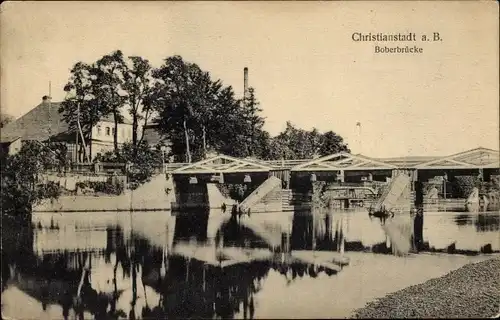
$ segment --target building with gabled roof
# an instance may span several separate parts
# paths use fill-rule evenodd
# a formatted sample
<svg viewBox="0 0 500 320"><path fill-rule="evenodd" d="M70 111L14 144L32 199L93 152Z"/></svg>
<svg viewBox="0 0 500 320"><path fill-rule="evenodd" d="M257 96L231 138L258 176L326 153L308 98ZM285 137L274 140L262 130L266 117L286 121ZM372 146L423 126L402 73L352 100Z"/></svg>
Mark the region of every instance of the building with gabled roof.
<svg viewBox="0 0 500 320"><path fill-rule="evenodd" d="M66 144L68 148L68 157L75 162L79 162L84 161L83 156L83 149L77 153L77 131L71 128L59 112L61 102L52 102L50 97L44 96L41 103L27 113L3 127L0 132L0 142L3 152L14 154L20 150L20 144L24 141L33 140L43 142L61 142ZM92 141L86 141L88 153L91 150L90 158L92 159L98 154L113 150L114 123L114 119L113 115L106 115L97 125L92 128ZM118 143L121 144L132 140L132 126L130 121L126 119L118 124ZM78 137L79 143L81 146L81 137Z"/></svg>

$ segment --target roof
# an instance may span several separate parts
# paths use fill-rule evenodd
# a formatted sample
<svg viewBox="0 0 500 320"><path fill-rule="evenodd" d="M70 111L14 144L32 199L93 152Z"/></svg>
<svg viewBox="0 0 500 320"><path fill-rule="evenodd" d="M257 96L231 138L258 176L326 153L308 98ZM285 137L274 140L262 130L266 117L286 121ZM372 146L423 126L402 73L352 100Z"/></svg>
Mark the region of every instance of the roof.
<svg viewBox="0 0 500 320"><path fill-rule="evenodd" d="M242 159L219 154L204 160L189 164L174 170L173 173L178 174L185 174L208 173L214 174L218 173L253 172L267 172L275 168L267 164L263 164L254 160Z"/></svg>
<svg viewBox="0 0 500 320"><path fill-rule="evenodd" d="M442 157L436 156L406 156L402 157L380 158L373 158L379 161L392 164L398 166L404 166L406 165L411 166L423 163L441 158Z"/></svg>
<svg viewBox="0 0 500 320"><path fill-rule="evenodd" d="M468 165L476 165L479 158L483 162L483 158L490 163L498 162L498 151L482 147L472 149L446 156L410 156L402 157L380 158L375 158L379 161L401 167L420 167L430 165L435 165L439 163L443 164L447 161L457 164Z"/></svg>
<svg viewBox="0 0 500 320"><path fill-rule="evenodd" d="M5 145L9 145L19 139L21 138L19 137L8 137L4 138L0 136L0 144Z"/></svg>
<svg viewBox="0 0 500 320"><path fill-rule="evenodd" d="M114 123L114 118L113 114L109 114L101 118L101 121L104 121ZM132 122L130 120L124 117L122 117L123 120L118 123L126 124L130 124L131 126Z"/></svg>
<svg viewBox="0 0 500 320"><path fill-rule="evenodd" d="M499 153L498 151L480 147L473 149L447 156L441 157L418 157L412 156L408 157L386 158L372 158L362 155L356 155L343 152L304 162L292 168L293 171L325 171L348 170L363 170L386 169L408 168L423 169L463 169L486 168L498 168L500 164Z"/></svg>
<svg viewBox="0 0 500 320"><path fill-rule="evenodd" d="M71 132L68 124L64 120L62 114L58 113L62 102L42 102L27 113L14 121L9 123L2 128L0 134L0 142L11 142L18 138L22 138L24 140L31 140L44 141L51 137L53 138L58 136L61 137ZM115 122L111 119L114 119L113 115L109 115L101 119L104 121ZM124 123L128 124L131 122L125 119Z"/></svg>
<svg viewBox="0 0 500 320"><path fill-rule="evenodd" d="M292 167L291 171L336 171L356 168L356 170L364 170L383 169L387 170L396 169L396 165L373 158L367 157L358 153L357 155L344 152L337 153L314 159Z"/></svg>
<svg viewBox="0 0 500 320"><path fill-rule="evenodd" d="M52 136L67 132L69 128L68 124L62 119L62 116L59 112L60 103L52 102L53 103L43 102L37 106L26 114L5 126L1 130L1 141L12 141L19 137L25 140L34 140L43 141Z"/></svg>

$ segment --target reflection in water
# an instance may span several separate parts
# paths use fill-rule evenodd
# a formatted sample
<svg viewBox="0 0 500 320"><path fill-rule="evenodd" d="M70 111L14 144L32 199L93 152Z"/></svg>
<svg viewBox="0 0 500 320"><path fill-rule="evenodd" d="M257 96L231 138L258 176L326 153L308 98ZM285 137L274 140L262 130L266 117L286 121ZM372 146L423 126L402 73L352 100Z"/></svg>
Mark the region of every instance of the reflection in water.
<svg viewBox="0 0 500 320"><path fill-rule="evenodd" d="M243 265L236 265L223 269L207 265L202 262L194 260L189 260L179 257L172 257L170 263L169 276L163 281L163 287L156 287L160 290L163 300L161 305L156 311L155 316L187 318L213 318L214 316L224 318L232 318L243 304L246 313L253 318L253 294L259 290L262 279L267 275L269 267L266 263L254 262Z"/></svg>
<svg viewBox="0 0 500 320"><path fill-rule="evenodd" d="M464 226L470 224L472 218L470 214L464 213L460 214L457 214L454 218L455 223L459 226Z"/></svg>
<svg viewBox="0 0 500 320"><path fill-rule="evenodd" d="M186 240L193 239L200 242L203 242L207 240L207 229L209 214L208 210L204 212L198 212L194 214L179 214L176 218L176 223L174 239L179 239Z"/></svg>
<svg viewBox="0 0 500 320"><path fill-rule="evenodd" d="M165 239L164 246L155 245L142 234L132 231L126 232L120 223L105 227L88 228L69 226L57 229L44 226L40 220L33 231L35 241L23 244L24 256L9 255L16 261L3 260L12 271L7 285L18 288L41 303L44 311L47 305L60 305L63 313L57 317L69 318L72 313L81 319L88 312L98 319L125 317L132 319L144 317L219 318L232 318L241 309L245 318L253 318L255 308L253 295L260 290L261 283L271 269L278 271L291 281L296 277L310 276L315 278L321 271L331 275L335 273L323 268L303 263L283 264L272 259L261 261L247 261L224 267L213 266L202 261L169 254L168 249L168 236L156 235L156 244L159 237ZM203 218L187 217L178 217L174 229L174 243L186 238L200 246L206 243L206 232L194 226ZM258 243L256 235L230 222L221 229L226 235L228 243L236 244L236 237L248 245Z"/></svg>
<svg viewBox="0 0 500 320"><path fill-rule="evenodd" d="M477 218L475 221L476 230L479 232L488 232L492 231L496 232L500 230L500 216L497 214L479 214L478 213Z"/></svg>
<svg viewBox="0 0 500 320"><path fill-rule="evenodd" d="M344 240L345 226L341 216L330 213L322 213L306 214L303 212L294 213L292 232L291 246L293 250L321 250L334 251L339 250L340 242Z"/></svg>
<svg viewBox="0 0 500 320"><path fill-rule="evenodd" d="M484 213L477 213L475 214L460 214L454 217L455 223L459 226L475 226L477 232L494 232L500 230L500 214Z"/></svg>
<svg viewBox="0 0 500 320"><path fill-rule="evenodd" d="M249 248L267 248L268 244L262 239L253 231L249 228L237 223L236 219L231 218L228 222L223 224L217 234L215 239L216 243L222 242L224 245L236 247Z"/></svg>
<svg viewBox="0 0 500 320"><path fill-rule="evenodd" d="M40 312L48 312L51 318L82 318L91 314L98 319L129 318L163 318L168 317L191 318L232 318L238 316L253 319L259 306L256 300L270 274L277 274L292 288L293 283L301 278L318 279L320 287L324 277L334 277L342 268L326 263L317 263L307 257L307 252L331 254L343 249L348 253L352 251L373 251L388 252L385 235L378 222L370 220L365 212L324 213L312 215L308 213L295 213L289 237L281 229L264 228L254 231L250 224L245 227L234 219L222 219L214 240L207 235L209 213L171 217L169 213L154 213L42 214L34 217L34 230L20 230L13 235L3 235L2 270L10 270L2 273L2 292L17 289L40 303ZM498 250L498 233L500 220L497 214L426 213L424 238L437 248L446 248L453 242L457 248L477 249L489 243L493 250ZM279 248L273 248L263 235L265 231L285 240ZM305 258L301 260L287 253L286 242L289 238L292 252L306 252ZM224 264L216 259L221 249L227 257ZM38 319L39 314L33 311L25 316ZM53 313L54 305L59 306L57 314ZM177 251L182 246L186 251Z"/></svg>

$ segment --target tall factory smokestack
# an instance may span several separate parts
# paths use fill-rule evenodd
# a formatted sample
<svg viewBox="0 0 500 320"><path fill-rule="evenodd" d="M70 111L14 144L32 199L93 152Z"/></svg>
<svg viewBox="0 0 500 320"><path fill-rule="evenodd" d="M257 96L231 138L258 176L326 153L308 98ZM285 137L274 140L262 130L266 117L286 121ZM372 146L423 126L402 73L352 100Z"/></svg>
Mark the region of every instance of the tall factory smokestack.
<svg viewBox="0 0 500 320"><path fill-rule="evenodd" d="M246 66L244 69L244 91L243 96L245 100L246 100L248 93L248 69Z"/></svg>

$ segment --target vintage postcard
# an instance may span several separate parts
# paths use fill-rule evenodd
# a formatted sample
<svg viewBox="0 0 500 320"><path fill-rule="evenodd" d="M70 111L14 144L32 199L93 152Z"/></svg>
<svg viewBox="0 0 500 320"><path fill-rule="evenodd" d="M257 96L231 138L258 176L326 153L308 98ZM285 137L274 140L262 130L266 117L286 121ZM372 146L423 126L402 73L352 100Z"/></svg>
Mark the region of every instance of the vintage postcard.
<svg viewBox="0 0 500 320"><path fill-rule="evenodd" d="M0 6L1 117L0 140L2 236L2 319L206 319L425 318L498 318L500 310L499 5L497 1L68 1L21 2L7 1Z"/></svg>

